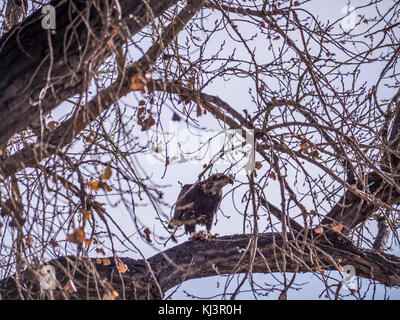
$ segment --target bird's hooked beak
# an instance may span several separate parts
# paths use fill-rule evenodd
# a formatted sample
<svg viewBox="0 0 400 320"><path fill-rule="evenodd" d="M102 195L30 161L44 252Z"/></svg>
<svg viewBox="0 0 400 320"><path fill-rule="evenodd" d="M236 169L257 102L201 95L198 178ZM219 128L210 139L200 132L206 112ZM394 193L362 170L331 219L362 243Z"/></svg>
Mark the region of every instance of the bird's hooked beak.
<svg viewBox="0 0 400 320"><path fill-rule="evenodd" d="M222 181L222 186L224 186L228 184L229 182L229 184L233 184L234 183L234 179L233 176L228 176L227 178Z"/></svg>

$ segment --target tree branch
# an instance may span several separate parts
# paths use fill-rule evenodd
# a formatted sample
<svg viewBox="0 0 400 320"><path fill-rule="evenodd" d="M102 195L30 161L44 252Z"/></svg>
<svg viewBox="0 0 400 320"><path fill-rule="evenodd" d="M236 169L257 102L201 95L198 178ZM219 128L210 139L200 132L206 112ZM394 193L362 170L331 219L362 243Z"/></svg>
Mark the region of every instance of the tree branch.
<svg viewBox="0 0 400 320"><path fill-rule="evenodd" d="M189 241L155 255L147 260L158 281L163 293L180 283L186 280L224 274L234 274L246 272L251 262L253 273L294 272L307 272L319 270L337 270L339 265L351 264L355 267L357 276L375 280L389 286L400 286L400 258L391 255L383 254L370 250L356 248L349 242L343 240L329 244L321 241L313 245L309 243L303 253L293 244L284 250L281 234L268 233L257 236L257 249L255 257L251 260L249 241L254 241L254 235L236 235L220 237L210 243L205 241ZM67 257L62 257L49 262L57 268L57 278L59 282L59 289L63 287L67 281L73 280L78 292L68 295L69 298L97 299L110 290L114 290L127 299L161 299L145 263L142 259L138 260L127 258L110 259L111 265L97 264L95 259ZM18 281L10 277L0 281L0 296L4 299L20 299L19 292L23 295L35 298L40 292L38 285L30 280L22 280ZM122 261L130 270L122 274L118 265ZM55 297L67 294L65 290L56 290ZM286 261L286 269L283 268L282 259L284 253ZM293 240L290 234L286 234L289 242ZM88 272L94 265L96 272ZM99 282L99 279L107 279L107 281ZM316 250L317 245L323 252Z"/></svg>
<svg viewBox="0 0 400 320"><path fill-rule="evenodd" d="M67 98L84 91L98 68L112 52L107 42L112 39L115 44L120 44L123 40L122 34L112 38L111 34L112 28L120 25L131 37L141 30L144 26L160 15L178 0L150 0L146 1L136 0L119 0L120 7L124 8L120 20L112 0L105 2L75 0L67 1L54 0L49 3L56 8L56 29L54 33L42 28L42 16L40 9L12 29L0 39L0 65L3 75L0 79L0 118L7 120L0 123L0 147L4 146L12 135L24 129L31 123L39 118L41 110L44 114L50 111Z"/></svg>

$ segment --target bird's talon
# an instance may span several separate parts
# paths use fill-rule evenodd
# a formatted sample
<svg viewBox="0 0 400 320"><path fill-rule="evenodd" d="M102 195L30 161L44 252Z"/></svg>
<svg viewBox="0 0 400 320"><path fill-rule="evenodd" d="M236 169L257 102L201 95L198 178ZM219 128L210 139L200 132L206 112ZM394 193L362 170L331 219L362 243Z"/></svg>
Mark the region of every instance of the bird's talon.
<svg viewBox="0 0 400 320"><path fill-rule="evenodd" d="M198 239L203 241L206 240L207 240L207 233L205 231L201 230L202 231L199 231L198 235Z"/></svg>

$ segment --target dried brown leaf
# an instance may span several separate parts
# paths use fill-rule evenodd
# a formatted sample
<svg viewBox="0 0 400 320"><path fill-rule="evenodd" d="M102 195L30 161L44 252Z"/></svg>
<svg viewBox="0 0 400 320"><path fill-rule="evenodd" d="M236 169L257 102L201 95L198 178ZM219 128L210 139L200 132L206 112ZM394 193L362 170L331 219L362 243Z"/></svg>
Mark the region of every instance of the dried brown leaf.
<svg viewBox="0 0 400 320"><path fill-rule="evenodd" d="M67 239L68 241L76 244L80 244L84 242L85 238L85 234L84 227L80 227L76 229L72 234L68 234Z"/></svg>
<svg viewBox="0 0 400 320"><path fill-rule="evenodd" d="M34 243L34 239L33 236L28 236L27 240L26 242L29 247L32 247Z"/></svg>
<svg viewBox="0 0 400 320"><path fill-rule="evenodd" d="M92 215L92 210L88 210L84 212L83 216L82 220L83 218L83 221L86 221L90 219Z"/></svg>
<svg viewBox="0 0 400 320"><path fill-rule="evenodd" d="M117 266L119 271L122 273L126 273L129 270L127 266L122 261L118 260Z"/></svg>
<svg viewBox="0 0 400 320"><path fill-rule="evenodd" d="M343 227L341 224L337 224L333 226L332 227L331 229L336 232L339 233L342 231Z"/></svg>
<svg viewBox="0 0 400 320"><path fill-rule="evenodd" d="M316 269L316 271L320 272L323 276L325 272L319 265Z"/></svg>
<svg viewBox="0 0 400 320"><path fill-rule="evenodd" d="M59 246L58 242L54 239L56 238L52 238L49 243L50 243L50 244L53 249Z"/></svg>
<svg viewBox="0 0 400 320"><path fill-rule="evenodd" d="M101 177L102 180L106 180L110 178L112 174L112 172L111 165L107 165L104 171L101 176Z"/></svg>
<svg viewBox="0 0 400 320"><path fill-rule="evenodd" d="M89 180L88 182L88 186L90 190L94 191L98 191L100 188L100 181L93 180Z"/></svg>
<svg viewBox="0 0 400 320"><path fill-rule="evenodd" d="M104 255L106 254L104 249L102 248L96 248L96 252Z"/></svg>
<svg viewBox="0 0 400 320"><path fill-rule="evenodd" d="M147 242L151 243L152 241L150 237L151 231L150 232L149 228L145 228L143 232L145 233L146 239Z"/></svg>
<svg viewBox="0 0 400 320"><path fill-rule="evenodd" d="M324 232L322 227L321 226L317 226L319 227L315 228L314 232L315 230L315 233L320 234L322 234Z"/></svg>
<svg viewBox="0 0 400 320"><path fill-rule="evenodd" d="M69 280L66 284L63 289L69 293L71 293L72 294L77 292L76 286L75 285L73 281L71 280Z"/></svg>

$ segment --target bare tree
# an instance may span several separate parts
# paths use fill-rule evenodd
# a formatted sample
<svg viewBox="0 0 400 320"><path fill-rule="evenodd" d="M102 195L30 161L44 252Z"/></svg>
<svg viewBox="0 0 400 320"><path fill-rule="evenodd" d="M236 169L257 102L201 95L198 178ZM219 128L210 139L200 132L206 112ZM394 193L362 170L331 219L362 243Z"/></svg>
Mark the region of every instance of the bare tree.
<svg viewBox="0 0 400 320"><path fill-rule="evenodd" d="M400 257L388 252L399 248L399 160L400 98L398 63L400 48L398 34L400 8L396 0L374 0L357 7L347 6L326 19L319 16L315 1L97 0L49 1L47 9L56 12L54 16L42 10L43 2L11 0L0 6L2 28L0 42L0 245L0 298L6 299L163 299L168 290L190 279L219 275L243 275L233 292L224 291L223 295L236 299L247 281L255 298L276 289L284 300L293 288L300 273L314 273L326 287L321 294L335 300L349 294L361 299L367 294L356 287L345 291L347 277L339 274L349 270L372 285L400 286ZM241 216L241 233L176 243L182 235L167 228L174 203L164 198L168 183L162 179L179 159L172 156L166 127L169 120L205 134L210 129L226 132L235 129L253 134L255 157L245 176L239 176L235 160L225 167L225 172L235 176L235 184L223 201L232 200L232 215ZM216 160L227 157L230 146L226 145L209 162L198 161L199 180L216 171ZM143 154L155 153L164 163L157 172L148 167ZM257 284L254 273L273 274L280 285ZM123 217L116 215L117 211L128 215L136 230L126 230ZM147 258L141 247L153 244L159 253ZM44 272L46 265L56 269L55 278ZM56 286L48 290L44 288L49 281ZM48 20L54 19L55 28L49 27ZM155 132L156 141L149 138L149 132ZM175 199L181 190L175 185ZM186 154L181 152L181 167Z"/></svg>

